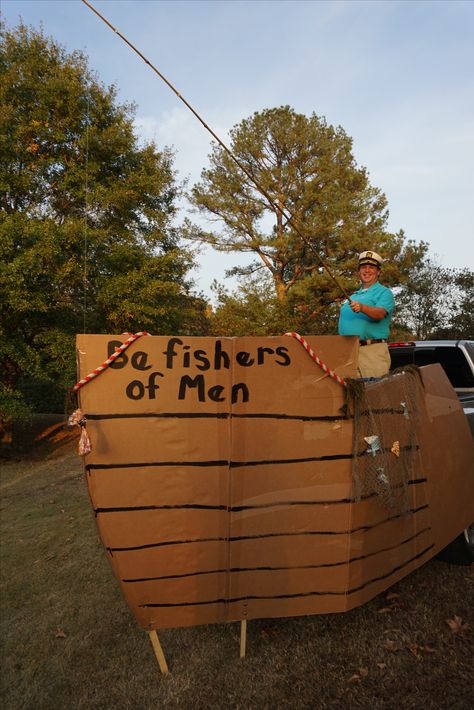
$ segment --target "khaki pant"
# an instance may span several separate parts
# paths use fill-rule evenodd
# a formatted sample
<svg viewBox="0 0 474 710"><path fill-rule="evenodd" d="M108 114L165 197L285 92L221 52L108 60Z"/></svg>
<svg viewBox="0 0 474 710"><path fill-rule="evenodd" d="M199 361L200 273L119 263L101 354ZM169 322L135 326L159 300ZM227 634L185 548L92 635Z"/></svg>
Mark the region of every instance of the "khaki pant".
<svg viewBox="0 0 474 710"><path fill-rule="evenodd" d="M387 375L389 371L391 362L388 347L386 343L376 343L359 347L358 369L361 377L367 378L372 377L378 378Z"/></svg>

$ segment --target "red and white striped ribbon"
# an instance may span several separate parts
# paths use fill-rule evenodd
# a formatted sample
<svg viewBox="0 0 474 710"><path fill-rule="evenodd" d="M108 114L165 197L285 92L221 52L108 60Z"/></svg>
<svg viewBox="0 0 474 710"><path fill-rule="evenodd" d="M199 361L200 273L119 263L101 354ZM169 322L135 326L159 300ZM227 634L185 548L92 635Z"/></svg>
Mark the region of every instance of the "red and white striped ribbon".
<svg viewBox="0 0 474 710"><path fill-rule="evenodd" d="M305 339L296 332L288 332L283 335L290 337L292 337L299 341L316 364L325 372L338 382L341 386L346 386L345 380L339 376L336 372L332 371L316 354L312 349Z"/></svg>
<svg viewBox="0 0 474 710"><path fill-rule="evenodd" d="M142 336L148 336L149 334L146 330L131 335L120 347L116 348L116 351L98 367L74 385L71 391L75 392L100 374L124 352L129 346L129 345Z"/></svg>

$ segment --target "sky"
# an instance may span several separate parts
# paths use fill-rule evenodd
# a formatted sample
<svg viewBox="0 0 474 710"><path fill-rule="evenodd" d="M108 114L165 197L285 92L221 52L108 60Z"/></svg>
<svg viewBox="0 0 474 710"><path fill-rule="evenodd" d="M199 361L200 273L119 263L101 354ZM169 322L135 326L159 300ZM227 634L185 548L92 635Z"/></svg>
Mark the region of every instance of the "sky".
<svg viewBox="0 0 474 710"><path fill-rule="evenodd" d="M313 112L335 126L341 126L353 140L353 152L358 165L368 169L371 184L386 193L390 213L388 228L393 232L403 229L407 238L430 243L430 252L444 267L474 268L473 206L474 118L474 3L470 0L348 0L171 0L91 0L92 4L157 67L226 143L230 129L256 111L286 105L308 116ZM81 0L0 0L2 18L10 29L22 19L25 24L40 28L71 51L77 48L89 56L89 65L105 85L115 84L120 102L133 102L136 106L136 131L144 140L154 139L159 147L170 146L175 152L175 169L192 185L206 166L212 138L178 98ZM200 268L193 274L197 289L209 296L212 279L225 280L225 270L243 262L239 254L223 255L208 248L199 255Z"/></svg>

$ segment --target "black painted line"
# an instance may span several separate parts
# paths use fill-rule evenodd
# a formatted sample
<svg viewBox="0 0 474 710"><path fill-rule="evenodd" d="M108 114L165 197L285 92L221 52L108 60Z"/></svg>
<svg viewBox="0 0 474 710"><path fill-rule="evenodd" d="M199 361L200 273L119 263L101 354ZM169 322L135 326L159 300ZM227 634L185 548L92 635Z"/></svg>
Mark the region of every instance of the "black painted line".
<svg viewBox="0 0 474 710"><path fill-rule="evenodd" d="M388 407L386 408L376 408L368 410L362 410L359 414L359 416L367 416L370 414L396 414L400 415L405 413L405 409L399 409Z"/></svg>
<svg viewBox="0 0 474 710"><path fill-rule="evenodd" d="M254 505L250 505L232 506L230 509L231 512L240 512L248 510L261 509L267 509L277 507L304 506L325 505L325 506L334 505L349 504L355 502L355 499L351 498L343 498L345 499L329 500L294 501L281 501L270 503L266 503ZM360 497L362 499L370 498L376 494L369 494L371 495Z"/></svg>
<svg viewBox="0 0 474 710"><path fill-rule="evenodd" d="M355 588L349 590L348 593L351 594L360 591L369 585L379 581L383 580L404 568L412 562L417 560L435 547L434 543L433 543L426 548L403 564L397 566L387 573L371 579L370 581Z"/></svg>
<svg viewBox="0 0 474 710"><path fill-rule="evenodd" d="M287 459L265 460L243 461L230 461L230 468L252 467L262 465L274 465L320 461L345 460L353 458L352 452L348 454L340 454L328 455L317 457L308 457Z"/></svg>
<svg viewBox="0 0 474 710"><path fill-rule="evenodd" d="M96 464L87 464L85 469L89 472L93 470L104 470L130 468L176 467L221 467L234 468L251 467L265 465L280 465L321 461L332 461L353 459L353 453L337 454L314 457L293 458L285 459L242 461L229 460L185 461L133 462L128 463ZM407 446L400 447L400 451L417 451L420 446ZM362 458L368 455L366 450L362 450L356 455ZM392 449L384 448L383 453L389 453Z"/></svg>
<svg viewBox="0 0 474 710"><path fill-rule="evenodd" d="M124 547L106 547L111 554L114 552L125 552L174 545L198 543L211 542L234 542L243 540L264 539L287 536L289 537L311 535L311 536L342 535L348 535L369 530L379 526L410 514L414 515L422 510L430 508L428 504L424 504L418 508L394 515L372 525L362 526L351 530L335 531L317 531L285 532L269 533L256 535L210 538L198 538L182 540L173 540L136 546Z"/></svg>
<svg viewBox="0 0 474 710"><path fill-rule="evenodd" d="M230 506L230 512L239 512L247 510L273 508L271 507L294 506L328 505L357 503L375 498L379 495L376 491L356 498L349 498L325 500L290 501L282 501L252 505ZM408 481L408 485L416 485L427 481L426 477L422 479L415 479ZM401 482L392 487L395 490L404 486L405 482Z"/></svg>
<svg viewBox="0 0 474 710"><path fill-rule="evenodd" d="M219 510L224 511L230 509L225 505L188 504L181 504L179 505L157 505L135 506L114 507L108 508L98 508L94 509L95 514L122 512L130 512L156 510L179 510L183 509L188 510Z"/></svg>
<svg viewBox="0 0 474 710"><path fill-rule="evenodd" d="M266 566L226 568L171 575L166 575L154 577L140 578L123 578L121 581L125 583L135 583L183 578L215 574L227 572L236 573L262 571L273 571L292 570L313 569L328 568L341 566L370 558L379 554L385 553L398 548L414 540L426 532L431 531L430 526L419 531L415 534L391 546L383 548L367 554L349 558L350 559L339 562L308 565L290 566Z"/></svg>
<svg viewBox="0 0 474 710"><path fill-rule="evenodd" d="M239 506L212 505L196 504L164 505L130 506L124 507L98 508L94 509L94 513L124 512L133 511L181 509L214 510L226 510L229 512L241 512L246 510L261 509L286 506L306 506L323 505L346 504L356 502L356 499L348 498L343 499L331 500L295 501L282 501L271 503L255 505ZM362 500L375 497L377 493L372 493L360 498Z"/></svg>
<svg viewBox="0 0 474 710"><path fill-rule="evenodd" d="M191 419L227 419L231 416L229 412L216 412L208 413L186 412L149 412L145 413L115 413L93 414L84 414L86 420L97 421L106 420L129 419L164 418Z"/></svg>
<svg viewBox="0 0 474 710"><path fill-rule="evenodd" d="M153 462L141 462L102 464L89 464L85 467L88 471L95 470L104 470L124 468L139 468L162 467L166 466L173 467L185 467L189 466L204 467L224 466L228 468L236 468L265 465L275 465L321 461L344 460L353 458L352 453L346 454L339 454L314 457L310 457L286 459L243 461L221 460L199 461L175 461Z"/></svg>
<svg viewBox="0 0 474 710"><path fill-rule="evenodd" d="M264 509L279 507L324 505L326 506L356 503L374 498L379 495L375 492L368 494L364 495L359 498L349 498L326 500L280 501L253 505L228 506L224 505L196 504L192 503L184 504L172 504L136 506L104 507L94 509L95 514L104 513L142 511L153 510L175 510L184 509L207 510L226 510L233 513L247 510ZM408 481L408 485L416 485L424 482L428 479L416 479ZM402 482L393 487L395 489L404 487Z"/></svg>
<svg viewBox="0 0 474 710"><path fill-rule="evenodd" d="M353 415L322 415L318 416L302 415L291 415L280 413L244 413L222 412L201 413L195 412L148 412L146 413L121 413L85 414L86 420L95 421L125 419L166 418L189 419L230 419L234 418L251 419L264 419L287 420L310 421L331 421L348 420L353 419Z"/></svg>
<svg viewBox="0 0 474 710"><path fill-rule="evenodd" d="M353 415L345 415L341 413L340 415L321 415L317 416L303 415L293 415L269 413L232 413L231 418L250 418L248 419L256 418L269 419L290 420L313 421L331 421L348 420L353 419Z"/></svg>
<svg viewBox="0 0 474 710"><path fill-rule="evenodd" d="M327 591L323 592L317 591L289 594L258 596L260 595L251 595L226 599L218 599L205 601L173 603L151 603L138 605L141 608L174 608L215 604L227 604L252 600L265 600L288 599L306 598L314 596L348 596L365 588L376 582L380 581L389 577L424 555L434 547L434 543L419 553L402 564L397 566L385 574L378 577L373 578L360 586L346 591Z"/></svg>
<svg viewBox="0 0 474 710"><path fill-rule="evenodd" d="M105 470L112 469L135 468L168 467L229 467L229 460L190 461L187 461L175 461L127 463L123 463L119 464L115 463L111 464L90 464L86 465L86 470Z"/></svg>
<svg viewBox="0 0 474 710"><path fill-rule="evenodd" d="M228 418L228 412L218 413L201 413L203 414L191 413L154 412L152 413L147 412L145 413L106 413L98 414L84 413L86 420L91 421L116 420L123 419L135 419L158 418L166 418L170 417L177 418L224 418L224 419Z"/></svg>

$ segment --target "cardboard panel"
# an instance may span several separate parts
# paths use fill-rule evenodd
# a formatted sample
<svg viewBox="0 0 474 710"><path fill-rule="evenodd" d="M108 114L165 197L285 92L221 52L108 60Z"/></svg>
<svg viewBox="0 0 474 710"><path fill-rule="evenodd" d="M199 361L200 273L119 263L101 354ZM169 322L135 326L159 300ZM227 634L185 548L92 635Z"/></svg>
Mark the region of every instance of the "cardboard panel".
<svg viewBox="0 0 474 710"><path fill-rule="evenodd" d="M91 420L88 429L94 450L94 465L105 464L109 467L116 463L120 465L142 463L149 464L155 462L162 464L170 460L174 466L182 460L182 442L184 438L187 442L186 456L182 463L220 461L227 463L230 453L229 420L219 419L212 419L212 436L209 436L209 419L192 419L147 417L147 419L130 418ZM150 448L150 435L158 445Z"/></svg>
<svg viewBox="0 0 474 710"><path fill-rule="evenodd" d="M383 472L404 487L406 508L393 510L376 490L359 495L353 482L353 464L368 475L375 462L368 456L360 428L344 408L345 389L321 371L298 342L289 338L182 338L146 336L133 343L117 363L79 390L93 449L85 461L89 489L101 537L124 594L139 623L146 628L181 626L241 619L343 611L363 603L423 563L474 519L472 497L473 454L470 435L455 395L439 368L426 368L416 393L418 417L407 418L401 396L410 385L401 374L365 388L372 418L386 452L397 438L401 457L385 456ZM356 376L357 338L308 337L312 349L343 377ZM126 336L83 336L77 338L80 378L95 370Z"/></svg>
<svg viewBox="0 0 474 710"><path fill-rule="evenodd" d="M182 465L178 466L162 465L160 466L124 467L116 467L109 469L92 469L89 474L89 486L93 494L94 506L98 508L154 505L158 504L172 506L192 503L203 506L219 506L222 500L226 498L228 485L228 468L223 466L213 466L199 467Z"/></svg>
<svg viewBox="0 0 474 710"><path fill-rule="evenodd" d="M440 365L436 364L420 368L425 393L424 414L420 421L420 451L424 473L429 482L428 491L433 527L434 553L438 552L463 529L474 522L474 443L467 420L457 397Z"/></svg>
<svg viewBox="0 0 474 710"><path fill-rule="evenodd" d="M131 584L138 580L161 579L169 577L175 577L198 574L204 574L218 570L226 570L228 565L227 546L223 545L219 539L199 542L189 542L185 544L176 544L160 545L138 549L131 549L115 550L112 555L120 571L122 580L127 584Z"/></svg>
<svg viewBox="0 0 474 710"><path fill-rule="evenodd" d="M351 475L351 463L349 459L317 460L293 463L282 463L277 465L265 464L238 468L233 470L231 505L237 506L248 503L271 504L283 501L290 502L308 500L341 500L350 498L352 486Z"/></svg>

